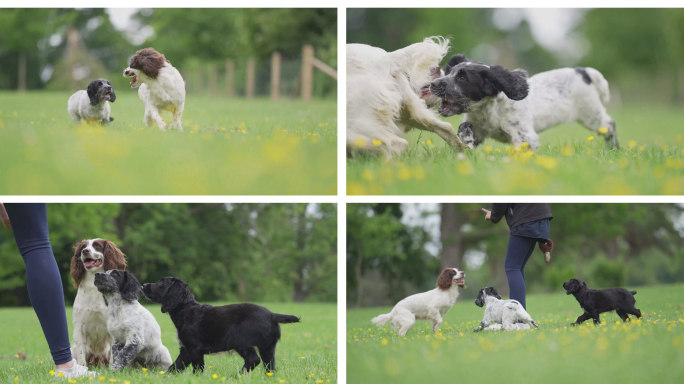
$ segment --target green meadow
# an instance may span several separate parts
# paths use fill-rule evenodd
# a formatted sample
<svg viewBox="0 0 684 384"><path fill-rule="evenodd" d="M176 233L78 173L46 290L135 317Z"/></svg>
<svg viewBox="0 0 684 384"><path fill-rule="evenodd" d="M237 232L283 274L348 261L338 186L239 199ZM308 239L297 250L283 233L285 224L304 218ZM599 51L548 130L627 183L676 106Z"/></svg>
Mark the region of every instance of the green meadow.
<svg viewBox="0 0 684 384"><path fill-rule="evenodd" d="M237 353L220 353L205 356L205 372L194 375L191 367L180 373L168 373L163 370L146 370L139 367L129 368L114 372L102 367L94 369L99 374L92 379L72 380L68 382L88 382L125 384L148 383L204 383L209 382L224 383L337 383L337 363L336 304L267 303L263 305L275 312L301 316L301 323L281 324L282 337L276 349L276 373L266 374L262 364L250 373L241 373L242 360ZM0 313L0 383L67 383L50 375L50 371L55 368L36 316L31 308L1 308ZM179 351L175 329L168 315L161 313L159 305L148 305L148 309L154 314L162 330L162 342L169 350L174 361ZM67 313L71 333L71 307L67 307Z"/></svg>
<svg viewBox="0 0 684 384"><path fill-rule="evenodd" d="M684 379L684 285L664 285L648 287L627 287L638 290L636 305L643 313L643 319L623 323L614 312L601 315L602 324L596 326L590 321L578 326L569 326L582 312L574 297L560 293L527 295L528 312L539 324L539 329L528 331L473 332L483 317L483 309L476 306L472 300L458 301L445 317L445 322L437 333L433 334L427 322L421 320L402 339L387 325L382 329L377 328L369 321L373 316L389 311L391 307L348 310L347 315L347 379L349 383L415 383L420 382L509 383L681 383Z"/></svg>
<svg viewBox="0 0 684 384"><path fill-rule="evenodd" d="M11 195L279 195L306 194L336 194L336 151L337 125L336 100L317 100L307 103L296 100L243 99L191 94L187 96L183 121L183 131L160 131L143 123L144 107L135 90L117 89L117 100L111 104L114 121L107 125L74 125L67 112L68 92L0 92L0 194ZM168 121L171 115L162 115Z"/></svg>
<svg viewBox="0 0 684 384"><path fill-rule="evenodd" d="M595 134L577 124L568 124L551 128L541 134L541 144L537 152L488 139L476 149L459 153L453 152L436 134L414 130L407 135L409 151L389 161L380 157L358 156L347 160L347 193L352 195L562 195L684 195L684 108L636 104L607 109L616 122L620 149L610 149L599 134ZM457 129L461 121L461 116L445 119Z"/></svg>

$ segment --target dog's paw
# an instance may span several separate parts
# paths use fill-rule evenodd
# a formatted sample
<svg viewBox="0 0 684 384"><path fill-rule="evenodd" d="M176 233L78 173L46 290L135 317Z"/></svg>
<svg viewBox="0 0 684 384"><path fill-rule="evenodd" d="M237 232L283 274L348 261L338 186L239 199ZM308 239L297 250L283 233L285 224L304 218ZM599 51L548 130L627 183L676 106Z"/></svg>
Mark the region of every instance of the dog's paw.
<svg viewBox="0 0 684 384"><path fill-rule="evenodd" d="M475 145L475 140L474 135L473 128L472 124L468 122L465 122L460 124L457 135L466 146L471 149L474 149Z"/></svg>

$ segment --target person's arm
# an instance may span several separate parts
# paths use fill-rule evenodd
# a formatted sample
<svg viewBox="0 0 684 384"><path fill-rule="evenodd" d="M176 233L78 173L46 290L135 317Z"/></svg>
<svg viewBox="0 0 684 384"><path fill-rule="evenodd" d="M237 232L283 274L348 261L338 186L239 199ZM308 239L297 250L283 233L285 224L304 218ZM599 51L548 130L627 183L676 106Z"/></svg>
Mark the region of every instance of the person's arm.
<svg viewBox="0 0 684 384"><path fill-rule="evenodd" d="M494 223L498 223L504 216L505 218L506 213L510 206L510 204L508 203L496 203L492 205L490 221Z"/></svg>
<svg viewBox="0 0 684 384"><path fill-rule="evenodd" d="M0 203L0 218L7 229L12 230L11 225L8 215L5 209L4 204Z"/></svg>

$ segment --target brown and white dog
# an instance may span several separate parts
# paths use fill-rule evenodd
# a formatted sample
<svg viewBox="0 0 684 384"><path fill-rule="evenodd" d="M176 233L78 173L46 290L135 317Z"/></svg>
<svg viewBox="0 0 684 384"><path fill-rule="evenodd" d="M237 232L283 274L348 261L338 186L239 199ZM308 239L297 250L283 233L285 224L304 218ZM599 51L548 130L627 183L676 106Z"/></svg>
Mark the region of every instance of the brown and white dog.
<svg viewBox="0 0 684 384"><path fill-rule="evenodd" d="M168 127L182 131L181 118L184 110L185 94L185 83L179 71L166 59L164 55L152 48L140 49L131 59L129 66L123 72L123 77L131 77L131 88L138 88L138 93L145 106L144 122L149 126L156 124L160 130L164 130ZM168 124L162 119L160 113L163 109L172 113L172 121Z"/></svg>
<svg viewBox="0 0 684 384"><path fill-rule="evenodd" d="M71 260L70 273L77 291L73 306L73 339L72 354L77 363L81 365L102 365L107 366L111 360L111 349L112 339L107 329L107 321L108 311L103 297L94 284L95 273L115 269L126 269L126 257L113 242L102 239L91 239L82 241L74 246L75 252Z"/></svg>
<svg viewBox="0 0 684 384"><path fill-rule="evenodd" d="M432 321L434 333L438 330L443 317L454 304L459 295L459 289L466 288L465 283L465 273L455 268L445 268L438 277L435 289L425 292L412 295L405 298L398 302L389 313L379 315L371 320L377 327L382 327L389 322L393 328L400 336L404 336L413 326L416 320L425 320Z"/></svg>

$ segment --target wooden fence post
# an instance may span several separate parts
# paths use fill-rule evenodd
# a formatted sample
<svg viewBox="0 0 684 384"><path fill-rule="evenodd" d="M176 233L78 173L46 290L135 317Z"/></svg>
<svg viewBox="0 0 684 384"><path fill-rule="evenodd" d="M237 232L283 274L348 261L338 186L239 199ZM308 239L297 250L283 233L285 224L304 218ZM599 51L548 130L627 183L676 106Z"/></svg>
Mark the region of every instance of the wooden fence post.
<svg viewBox="0 0 684 384"><path fill-rule="evenodd" d="M312 96L313 88L313 70L314 54L314 50L313 46L309 45L305 45L302 49L302 61L301 84L301 94L302 100L307 102L312 100Z"/></svg>
<svg viewBox="0 0 684 384"><path fill-rule="evenodd" d="M247 59L246 78L246 84L245 97L249 99L254 98L255 84L255 58L251 57Z"/></svg>
<svg viewBox="0 0 684 384"><path fill-rule="evenodd" d="M235 69L235 62L231 59L226 59L226 91L227 95L231 97L235 95L234 81Z"/></svg>
<svg viewBox="0 0 684 384"><path fill-rule="evenodd" d="M217 93L218 72L215 64L211 64L209 68L209 93L213 95Z"/></svg>
<svg viewBox="0 0 684 384"><path fill-rule="evenodd" d="M270 96L272 100L278 100L279 98L280 77L281 71L281 54L277 52L273 52L271 59L271 83Z"/></svg>

